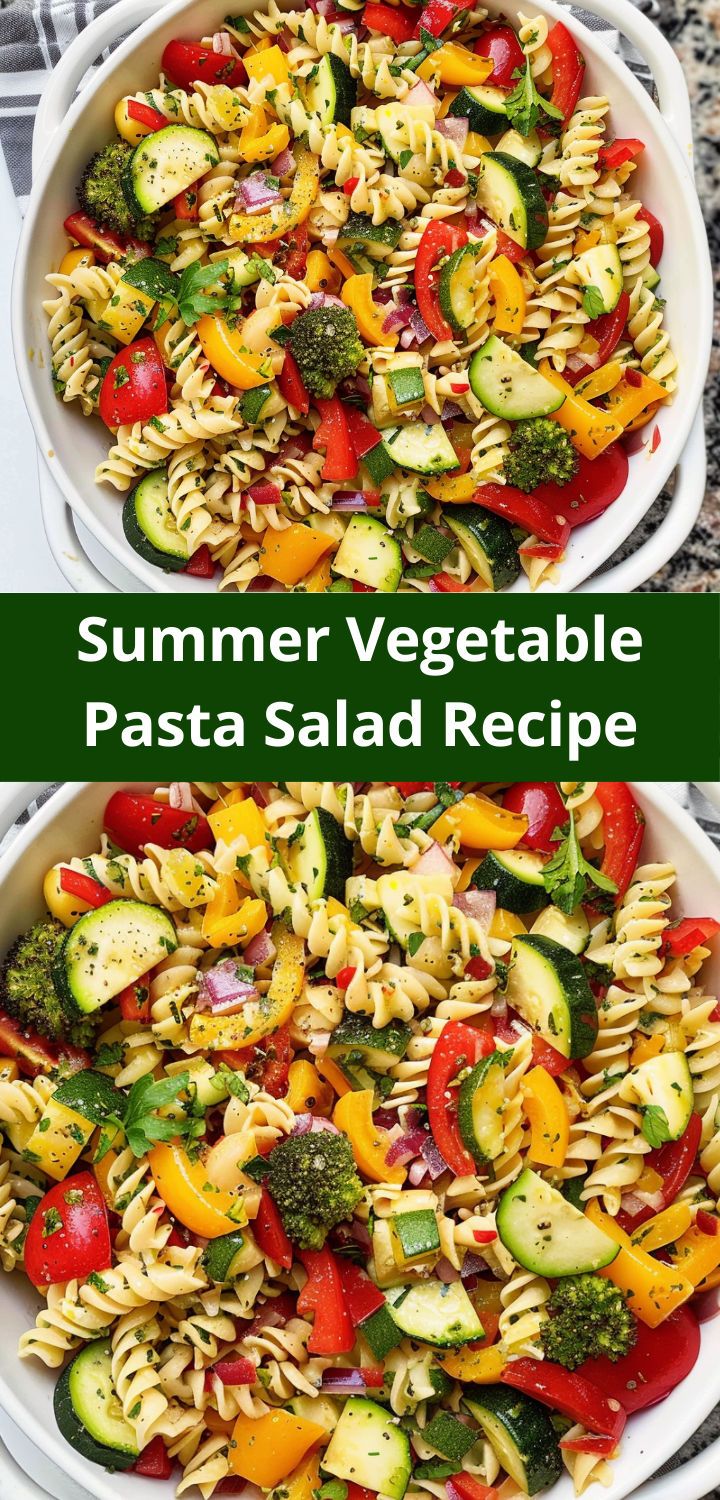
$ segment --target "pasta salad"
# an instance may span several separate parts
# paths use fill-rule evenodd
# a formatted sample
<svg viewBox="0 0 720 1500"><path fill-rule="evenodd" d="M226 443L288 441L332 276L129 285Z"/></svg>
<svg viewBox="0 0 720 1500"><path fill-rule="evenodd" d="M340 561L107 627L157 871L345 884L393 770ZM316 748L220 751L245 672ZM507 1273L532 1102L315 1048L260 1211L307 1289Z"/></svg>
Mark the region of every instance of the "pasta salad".
<svg viewBox="0 0 720 1500"><path fill-rule="evenodd" d="M0 1257L4 1271L22 1267L43 1298L35 1323L20 1339L19 1355L56 1371L54 1413L62 1436L81 1456L104 1467L177 1482L177 1493L244 1494L248 1500L505 1500L546 1490L567 1470L579 1495L593 1482L608 1484L628 1417L672 1392L699 1355L699 1324L720 1274L719 1006L703 991L702 968L720 921L674 911L672 863L642 863L643 817L625 783L291 783L172 783L150 795L118 790L108 800L98 849L68 852L44 879L45 916L19 937L4 961L0 987Z"/></svg>
<svg viewBox="0 0 720 1500"><path fill-rule="evenodd" d="M128 542L148 563L218 580L220 589L441 592L502 590L525 572L532 586L554 580L574 527L591 521L623 494L632 448L660 441L653 415L673 393L677 373L657 289L664 231L634 183L645 143L618 135L610 99L588 91L583 56L565 24L520 14L516 26L462 0L428 0L423 8L372 0L345 10L323 0L306 9L284 11L268 5L200 40L172 39L164 49L157 85L123 98L78 187L78 208L64 221L72 246L48 281L52 374L59 397L104 421L113 439L95 479L126 495L122 520Z"/></svg>

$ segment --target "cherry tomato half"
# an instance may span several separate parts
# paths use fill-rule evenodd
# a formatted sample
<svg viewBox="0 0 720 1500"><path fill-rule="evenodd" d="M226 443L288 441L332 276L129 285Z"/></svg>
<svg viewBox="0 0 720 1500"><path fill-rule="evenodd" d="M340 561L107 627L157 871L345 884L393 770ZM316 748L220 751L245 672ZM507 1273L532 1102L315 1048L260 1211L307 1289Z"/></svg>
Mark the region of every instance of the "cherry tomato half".
<svg viewBox="0 0 720 1500"><path fill-rule="evenodd" d="M545 853L551 853L556 845L551 836L555 828L560 827L567 822L567 813L555 783L515 783L506 790L503 797L503 805L512 812L525 815L530 820L522 841L532 849L537 849Z"/></svg>
<svg viewBox="0 0 720 1500"><path fill-rule="evenodd" d="M193 42L186 42L175 39L167 44L163 52L161 66L163 71L175 86L191 92L195 82L199 80L209 85L224 84L233 88L245 82L247 77L245 68L239 58L213 52L212 48Z"/></svg>
<svg viewBox="0 0 720 1500"><path fill-rule="evenodd" d="M105 832L122 850L139 858L146 843L154 843L165 849L183 848L193 853L212 847L213 837L209 824L202 815L179 808L174 808L149 796L121 791L113 794L106 807L104 817Z"/></svg>
<svg viewBox="0 0 720 1500"><path fill-rule="evenodd" d="M110 1267L112 1256L107 1210L99 1187L93 1175L86 1171L70 1177L52 1187L39 1202L28 1229L24 1252L24 1268L34 1285L42 1286L73 1279L83 1280L93 1272L100 1272Z"/></svg>
<svg viewBox="0 0 720 1500"><path fill-rule="evenodd" d="M493 70L486 80L486 84L491 86L512 89L517 81L513 76L516 69L524 70L525 58L516 34L510 26L499 23L488 27L475 43L474 50L476 54L492 59Z"/></svg>
<svg viewBox="0 0 720 1500"><path fill-rule="evenodd" d="M99 398L99 415L110 429L140 421L145 422L156 416L161 416L168 411L168 392L162 360L153 339L146 337L131 344L117 353L111 361L104 376Z"/></svg>

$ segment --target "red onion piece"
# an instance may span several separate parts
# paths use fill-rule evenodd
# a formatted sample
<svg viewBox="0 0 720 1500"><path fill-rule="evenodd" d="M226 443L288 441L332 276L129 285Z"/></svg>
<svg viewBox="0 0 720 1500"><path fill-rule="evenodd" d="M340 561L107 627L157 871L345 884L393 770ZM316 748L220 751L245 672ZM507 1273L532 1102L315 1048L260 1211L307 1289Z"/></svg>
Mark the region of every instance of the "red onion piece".
<svg viewBox="0 0 720 1500"><path fill-rule="evenodd" d="M441 413L441 421L445 424L463 418L464 414L462 410L456 403L446 400L443 405Z"/></svg>
<svg viewBox="0 0 720 1500"><path fill-rule="evenodd" d="M429 1176L427 1167L423 1159L418 1159L409 1164L408 1178L412 1186L416 1187L420 1186L424 1179Z"/></svg>
<svg viewBox="0 0 720 1500"><path fill-rule="evenodd" d="M197 809L192 794L190 782L174 782L169 785L168 795L169 805L174 808L190 812Z"/></svg>
<svg viewBox="0 0 720 1500"><path fill-rule="evenodd" d="M400 345L402 349L407 350L417 347L418 340L412 327L402 329L399 338Z"/></svg>
<svg viewBox="0 0 720 1500"><path fill-rule="evenodd" d="M647 1208L644 1198L640 1198L637 1194L631 1192L622 1195L621 1200L621 1209L626 1213L633 1217Z"/></svg>
<svg viewBox="0 0 720 1500"><path fill-rule="evenodd" d="M224 31L219 31L213 34L212 43L214 53L230 57L238 57L239 55L233 45L232 40L228 32Z"/></svg>
<svg viewBox="0 0 720 1500"><path fill-rule="evenodd" d="M487 1268L484 1260L477 1256L472 1252L468 1251L465 1255L462 1263L460 1275L463 1282L471 1278L485 1273Z"/></svg>
<svg viewBox="0 0 720 1500"><path fill-rule="evenodd" d="M257 506L276 506L282 503L282 496L280 488L270 480L260 479L249 486L245 493Z"/></svg>
<svg viewBox="0 0 720 1500"><path fill-rule="evenodd" d="M311 295L309 306L312 310L319 307L333 306L345 309L346 305L342 299L332 294L321 292L316 292Z"/></svg>
<svg viewBox="0 0 720 1500"><path fill-rule="evenodd" d="M447 874L452 876L455 871L454 863L437 841L433 841L412 867L412 873L424 875Z"/></svg>
<svg viewBox="0 0 720 1500"><path fill-rule="evenodd" d="M372 298L373 302L379 305L386 305L392 302L392 291L390 288L376 287L372 293ZM399 297L399 301L404 300Z"/></svg>
<svg viewBox="0 0 720 1500"><path fill-rule="evenodd" d="M344 492L334 495L332 500L331 509L343 512L363 511L367 509L367 499L362 491L356 491L352 492Z"/></svg>
<svg viewBox="0 0 720 1500"><path fill-rule="evenodd" d="M274 956L275 950L268 932L264 929L253 938L244 951L244 957L248 964L254 967L268 962Z"/></svg>
<svg viewBox="0 0 720 1500"><path fill-rule="evenodd" d="M504 1017L507 1013L507 1001L505 995L499 991L495 991L491 1005L490 1014L494 1017Z"/></svg>
<svg viewBox="0 0 720 1500"><path fill-rule="evenodd" d="M407 306L395 307L390 311L383 324L383 332L389 333L405 327L410 323L411 315L410 310Z"/></svg>
<svg viewBox="0 0 720 1500"><path fill-rule="evenodd" d="M199 974L199 1002L208 1001L210 1010L215 1014L231 1015L240 1011L248 1001L259 999L259 993L255 985L238 977L236 961L228 959Z"/></svg>
<svg viewBox="0 0 720 1500"><path fill-rule="evenodd" d="M414 308L411 314L411 326L419 343L423 343L431 337L431 333L418 310Z"/></svg>
<svg viewBox="0 0 720 1500"><path fill-rule="evenodd" d="M432 91L424 81L419 80L409 91L405 99L405 104L410 104L416 107L421 106L431 107L434 111L437 102L436 97Z"/></svg>
<svg viewBox="0 0 720 1500"><path fill-rule="evenodd" d="M267 173L259 171L252 173L239 183L239 197L246 211L250 212L261 211L282 201L282 194L279 189L267 184Z"/></svg>
<svg viewBox="0 0 720 1500"><path fill-rule="evenodd" d="M272 162L272 174L281 178L290 175L294 172L296 166L295 158L289 148L285 148Z"/></svg>
<svg viewBox="0 0 720 1500"><path fill-rule="evenodd" d="M328 1393L338 1395L353 1395L366 1390L366 1386L362 1371L358 1369L345 1368L343 1369L327 1369L323 1372L321 1390Z"/></svg>
<svg viewBox="0 0 720 1500"><path fill-rule="evenodd" d="M435 127L438 133L451 140L460 148L464 146L469 130L469 119L465 117L448 117L437 120Z"/></svg>
<svg viewBox="0 0 720 1500"><path fill-rule="evenodd" d="M405 1134L392 1143L386 1155L386 1162L389 1167L398 1164L404 1165L416 1158L421 1151L427 1133L421 1129L416 1129Z"/></svg>
<svg viewBox="0 0 720 1500"><path fill-rule="evenodd" d="M449 1170L448 1166L432 1136L426 1133L421 1149L421 1154L428 1170L431 1180L434 1181L445 1172Z"/></svg>
<svg viewBox="0 0 720 1500"><path fill-rule="evenodd" d="M261 575L256 575L249 583L246 592L265 592L273 587L273 581L269 576Z"/></svg>
<svg viewBox="0 0 720 1500"><path fill-rule="evenodd" d="M496 907L496 896L494 891L490 891L475 889L469 889L463 892L455 892L453 899L453 905L467 916L477 921L487 930L492 922Z"/></svg>
<svg viewBox="0 0 720 1500"><path fill-rule="evenodd" d="M330 1121L322 1117L316 1117L309 1113L303 1113L297 1116L290 1135L296 1136L315 1133L322 1133L326 1132L340 1134L338 1128Z"/></svg>
<svg viewBox="0 0 720 1500"><path fill-rule="evenodd" d="M253 783L251 787L251 797L256 802L259 807L263 808L268 806L270 799L270 793L274 784L267 782L263 783Z"/></svg>
<svg viewBox="0 0 720 1500"><path fill-rule="evenodd" d="M435 1274L443 1283L448 1284L456 1282L460 1280L460 1272L454 1268L446 1257L442 1256L435 1267Z"/></svg>
<svg viewBox="0 0 720 1500"><path fill-rule="evenodd" d="M426 425L431 426L440 424L440 417L427 402L423 407L420 413L420 420Z"/></svg>

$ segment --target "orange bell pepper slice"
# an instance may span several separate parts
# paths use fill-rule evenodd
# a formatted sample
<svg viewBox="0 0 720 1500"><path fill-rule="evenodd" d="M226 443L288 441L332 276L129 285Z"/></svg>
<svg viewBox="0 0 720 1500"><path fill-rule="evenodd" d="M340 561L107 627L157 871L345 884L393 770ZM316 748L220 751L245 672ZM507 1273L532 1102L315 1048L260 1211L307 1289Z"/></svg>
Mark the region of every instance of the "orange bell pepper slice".
<svg viewBox="0 0 720 1500"><path fill-rule="evenodd" d="M254 897L242 898L233 877L229 875L220 875L218 879L218 888L205 909L202 926L202 934L215 949L242 943L244 947L264 926L267 920L267 910L264 902Z"/></svg>
<svg viewBox="0 0 720 1500"><path fill-rule="evenodd" d="M480 794L470 792L460 801L445 810L433 825L433 839L442 844L452 838L468 849L479 850L497 849L501 850L514 848L524 836L528 827L528 820L525 815L513 813Z"/></svg>
<svg viewBox="0 0 720 1500"><path fill-rule="evenodd" d="M608 397L608 408L614 420L626 429L640 417L652 405L667 399L667 392L659 382L637 370L634 374L637 383L632 384L625 378L615 384Z"/></svg>
<svg viewBox="0 0 720 1500"><path fill-rule="evenodd" d="M260 560L261 573L287 585L293 585L299 582L336 543L332 536L300 523L293 523L282 531L264 534L266 538Z"/></svg>
<svg viewBox="0 0 720 1500"><path fill-rule="evenodd" d="M578 395L559 373L554 370L549 360L541 360L539 372L552 384L564 393L565 399L561 407L550 415L552 420L558 422L568 433L574 445L583 456L592 459L602 452L623 434L624 426L609 413L600 410Z"/></svg>
<svg viewBox="0 0 720 1500"><path fill-rule="evenodd" d="M266 383L273 378L273 371L268 357L248 351L243 345L242 328L231 328L221 315L204 314L196 324L196 332L205 356L214 370L231 385L242 390L248 390Z"/></svg>
<svg viewBox="0 0 720 1500"><path fill-rule="evenodd" d="M515 267L505 255L498 255L491 263L489 269L489 288L495 304L494 321L494 331L499 334L519 335L523 328L526 306L526 296L522 281Z"/></svg>
<svg viewBox="0 0 720 1500"><path fill-rule="evenodd" d="M483 1384L492 1384L499 1381L507 1360L499 1344L486 1348L474 1348L470 1346L437 1356L437 1362L451 1378L464 1382Z"/></svg>
<svg viewBox="0 0 720 1500"><path fill-rule="evenodd" d="M352 1092L352 1087L335 1062L326 1055L323 1059L318 1059L316 1065L318 1073L328 1082L338 1097L342 1097L346 1094Z"/></svg>
<svg viewBox="0 0 720 1500"><path fill-rule="evenodd" d="M158 1193L173 1216L193 1233L206 1238L214 1238L234 1231L246 1220L241 1197L217 1189L209 1180L202 1160L191 1161L184 1149L178 1145L163 1142L156 1145L148 1154L148 1163Z"/></svg>
<svg viewBox="0 0 720 1500"><path fill-rule="evenodd" d="M361 337L373 346L384 345L394 348L398 340L398 334L384 332L383 326L388 311L372 301L373 276L369 274L354 274L344 283L341 294L342 301L353 311Z"/></svg>
<svg viewBox="0 0 720 1500"><path fill-rule="evenodd" d="M621 1247L617 1256L610 1264L597 1273L609 1280L627 1295L632 1312L649 1327L655 1328L694 1293L693 1282L680 1273L676 1266L666 1266L634 1243L610 1215L604 1213L595 1200L586 1209L587 1217ZM720 1259L720 1236L716 1236L718 1250Z"/></svg>
<svg viewBox="0 0 720 1500"><path fill-rule="evenodd" d="M565 1099L554 1078L541 1066L536 1066L527 1073L522 1082L523 1109L531 1124L530 1158L538 1164L559 1167L563 1165L568 1149L570 1123Z"/></svg>
<svg viewBox="0 0 720 1500"><path fill-rule="evenodd" d="M333 1091L328 1082L322 1080L315 1066L305 1059L299 1059L290 1064L288 1072L288 1088L286 1099L289 1106L297 1114L309 1112L323 1116L330 1116L333 1100Z"/></svg>
<svg viewBox="0 0 720 1500"><path fill-rule="evenodd" d="M272 1488L293 1471L309 1451L327 1438L326 1430L320 1424L294 1415L280 1408L270 1411L256 1419L241 1414L236 1421L228 1456L231 1470L264 1489Z"/></svg>
<svg viewBox="0 0 720 1500"><path fill-rule="evenodd" d="M369 1089L345 1093L337 1102L333 1115L333 1122L348 1135L356 1163L360 1171L372 1181L403 1184L407 1171L401 1166L388 1166L386 1160L390 1142L387 1132L374 1124L372 1115L373 1095Z"/></svg>
<svg viewBox="0 0 720 1500"><path fill-rule="evenodd" d="M675 1266L691 1284L693 1288L720 1268L720 1232L713 1234L705 1234L694 1224L676 1241L672 1256Z"/></svg>

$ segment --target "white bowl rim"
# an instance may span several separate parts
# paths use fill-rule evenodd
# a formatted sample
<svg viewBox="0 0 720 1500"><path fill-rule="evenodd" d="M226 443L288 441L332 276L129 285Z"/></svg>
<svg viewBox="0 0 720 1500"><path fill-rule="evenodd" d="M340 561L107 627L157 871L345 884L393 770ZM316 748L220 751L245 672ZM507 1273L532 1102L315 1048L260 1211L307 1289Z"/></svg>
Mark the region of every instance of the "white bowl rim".
<svg viewBox="0 0 720 1500"><path fill-rule="evenodd" d="M100 544L139 581L157 593L213 593L215 585L176 574L166 574L136 554L122 538L116 537L90 506L70 476L45 421L35 389L25 329L25 264L33 236L42 232L40 219L46 186L52 177L66 138L80 121L86 105L123 60L170 20L195 9L199 0L172 0L132 33L109 56L70 108L63 127L48 148L35 181L21 233L13 277L11 301L12 336L20 385L43 461L50 467L48 455L53 454L52 472L70 506ZM605 48L601 59L633 98L652 129L658 132L662 149L672 165L679 194L678 212L697 260L694 269L698 302L696 323L697 349L691 367L683 365L681 398L685 415L682 422L669 424L661 445L653 456L654 480L646 501L632 502L632 467L622 506L609 507L618 525L611 542L606 544L598 557L585 562L589 547L576 558L566 558L557 593L572 591L603 565L643 519L675 469L688 438L702 395L711 352L713 292L712 272L703 217L689 168L663 117L637 79L618 57ZM537 9L553 20L561 20L577 33L586 54L592 57L598 46L598 36L555 0L539 0ZM622 31L622 15L630 0L614 0L618 28ZM528 591L525 575L507 592ZM490 11L503 9L500 0L492 0ZM579 531L592 535L593 521ZM514 11L519 0L512 0L509 9ZM568 587L567 579L577 572L577 576ZM121 18L122 0L116 10Z"/></svg>

